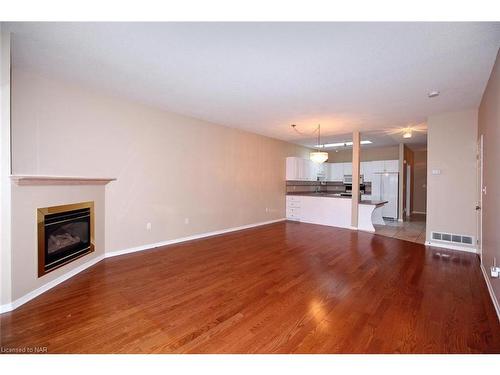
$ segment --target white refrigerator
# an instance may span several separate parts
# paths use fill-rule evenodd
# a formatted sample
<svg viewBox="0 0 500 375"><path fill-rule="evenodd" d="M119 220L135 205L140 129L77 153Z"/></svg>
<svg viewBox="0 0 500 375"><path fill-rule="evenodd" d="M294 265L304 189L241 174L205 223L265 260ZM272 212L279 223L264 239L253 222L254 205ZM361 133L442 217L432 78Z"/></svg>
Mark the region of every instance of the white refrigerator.
<svg viewBox="0 0 500 375"><path fill-rule="evenodd" d="M395 172L377 172L373 174L371 190L372 200L378 200L387 201L389 202L382 207L382 217L397 220L398 218L398 198L399 190L398 185L399 173Z"/></svg>

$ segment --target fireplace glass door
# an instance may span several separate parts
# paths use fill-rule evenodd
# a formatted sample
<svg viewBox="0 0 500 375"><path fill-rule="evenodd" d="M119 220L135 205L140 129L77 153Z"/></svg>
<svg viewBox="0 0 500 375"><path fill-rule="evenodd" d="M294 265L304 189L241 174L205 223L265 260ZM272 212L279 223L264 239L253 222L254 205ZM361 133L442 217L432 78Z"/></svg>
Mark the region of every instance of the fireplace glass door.
<svg viewBox="0 0 500 375"><path fill-rule="evenodd" d="M39 236L41 236L39 243L43 248L39 250L39 254L42 255L43 261L38 270L43 274L64 264L76 258L93 251L92 236L92 209L89 207L87 208L76 209L53 213L45 213L43 220L39 225Z"/></svg>

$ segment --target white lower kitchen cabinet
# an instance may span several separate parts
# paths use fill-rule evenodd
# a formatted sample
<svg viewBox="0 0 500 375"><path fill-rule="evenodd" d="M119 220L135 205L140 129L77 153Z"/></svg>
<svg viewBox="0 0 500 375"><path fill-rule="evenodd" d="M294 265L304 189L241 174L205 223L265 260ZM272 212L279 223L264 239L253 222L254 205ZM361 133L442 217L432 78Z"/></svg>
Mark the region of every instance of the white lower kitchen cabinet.
<svg viewBox="0 0 500 375"><path fill-rule="evenodd" d="M351 229L351 220L352 200L349 198L345 198L333 196L326 196L302 195L298 196L290 195L286 195L286 214L288 220L298 221L306 223L317 224ZM358 208L358 224L357 229L372 232L375 230L373 224L384 224L382 217L382 209L385 203L379 202L366 202L360 204Z"/></svg>
<svg viewBox="0 0 500 375"><path fill-rule="evenodd" d="M295 196L287 195L286 198L286 216L287 220L300 221L301 219L301 197L299 196Z"/></svg>
<svg viewBox="0 0 500 375"><path fill-rule="evenodd" d="M301 196L301 206L300 221L309 223L334 226L346 228L350 228L351 224L351 199L337 198L321 198L317 197Z"/></svg>

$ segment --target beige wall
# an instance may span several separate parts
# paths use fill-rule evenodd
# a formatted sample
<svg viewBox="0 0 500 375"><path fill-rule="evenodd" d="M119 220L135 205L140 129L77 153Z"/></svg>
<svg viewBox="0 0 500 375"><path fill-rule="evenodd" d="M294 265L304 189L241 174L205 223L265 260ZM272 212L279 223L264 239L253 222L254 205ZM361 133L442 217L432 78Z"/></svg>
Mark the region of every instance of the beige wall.
<svg viewBox="0 0 500 375"><path fill-rule="evenodd" d="M487 190L483 197L482 211L483 217L482 244L482 262L487 271L493 265L493 261L496 257L496 264L500 266L500 169L500 52L499 52L491 75L484 94L479 108L478 129L478 134L484 136L483 145L483 185ZM500 301L500 279L489 278L498 301Z"/></svg>
<svg viewBox="0 0 500 375"><path fill-rule="evenodd" d="M285 214L285 156L307 156L308 149L277 140L167 112L46 78L30 72L13 69L13 169L15 174L43 174L117 177L117 181L106 186L106 251L113 251L228 228L283 218ZM152 223L152 231L145 230L147 222Z"/></svg>
<svg viewBox="0 0 500 375"><path fill-rule="evenodd" d="M398 146L378 147L368 148L361 146L360 157L360 161L385 160L394 160L398 159ZM352 149L348 149L344 150L341 150L337 152L333 151L329 151L329 157L328 162L348 162L352 161Z"/></svg>
<svg viewBox="0 0 500 375"><path fill-rule="evenodd" d="M427 241L429 241L431 231L435 231L460 234L465 235L476 236L476 148L477 126L477 110L468 110L459 112L447 113L428 117L428 133L427 216ZM432 170L441 170L440 175L433 175Z"/></svg>
<svg viewBox="0 0 500 375"><path fill-rule="evenodd" d="M427 180L427 150L419 150L414 152L414 174L413 197L413 211L416 212L425 213L426 211Z"/></svg>
<svg viewBox="0 0 500 375"><path fill-rule="evenodd" d="M10 58L10 34L1 32L2 25L0 21L0 306L11 301L11 246L10 242L11 220L11 195L10 172Z"/></svg>

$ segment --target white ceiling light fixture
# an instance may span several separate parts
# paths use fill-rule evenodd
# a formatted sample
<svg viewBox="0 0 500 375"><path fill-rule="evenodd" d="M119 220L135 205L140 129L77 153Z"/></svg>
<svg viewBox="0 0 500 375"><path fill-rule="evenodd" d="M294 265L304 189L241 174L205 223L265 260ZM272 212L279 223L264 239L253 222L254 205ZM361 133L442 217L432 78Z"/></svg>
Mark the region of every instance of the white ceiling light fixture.
<svg viewBox="0 0 500 375"><path fill-rule="evenodd" d="M328 159L328 153L323 151L318 151L310 152L310 160L312 160L312 161L320 164L326 162ZM320 136L321 136L320 124L319 123L317 128L318 136L318 145L321 145L321 140Z"/></svg>
<svg viewBox="0 0 500 375"><path fill-rule="evenodd" d="M428 96L429 98L433 98L439 96L440 92L437 90L433 90L429 92L428 91Z"/></svg>
<svg viewBox="0 0 500 375"><path fill-rule="evenodd" d="M410 128L406 128L405 130L404 128L403 138L408 139L412 137L412 129Z"/></svg>
<svg viewBox="0 0 500 375"><path fill-rule="evenodd" d="M327 161L328 159L328 154L327 152L315 151L310 153L310 160L317 163L323 163Z"/></svg>
<svg viewBox="0 0 500 375"><path fill-rule="evenodd" d="M320 164L326 162L328 159L328 153L323 151L319 151L319 148L323 148L324 146L325 145L321 145L321 133L320 126L318 123L318 127L312 132L318 132L318 143L316 147L318 150L314 151L310 153L310 160L312 161ZM296 124L291 124L292 128L297 132L301 134L296 128Z"/></svg>

